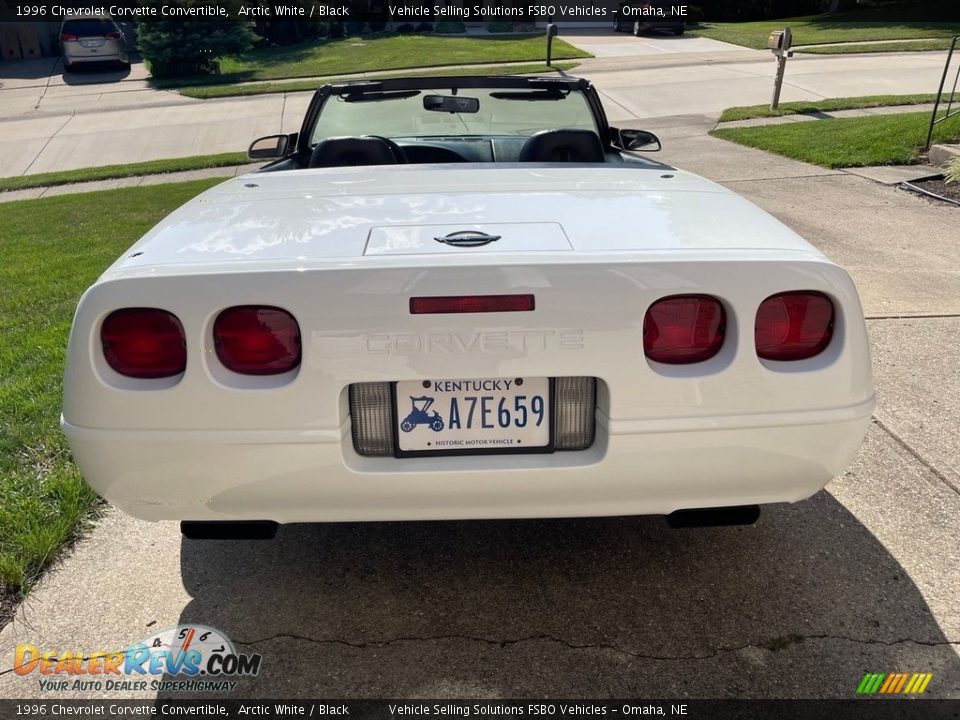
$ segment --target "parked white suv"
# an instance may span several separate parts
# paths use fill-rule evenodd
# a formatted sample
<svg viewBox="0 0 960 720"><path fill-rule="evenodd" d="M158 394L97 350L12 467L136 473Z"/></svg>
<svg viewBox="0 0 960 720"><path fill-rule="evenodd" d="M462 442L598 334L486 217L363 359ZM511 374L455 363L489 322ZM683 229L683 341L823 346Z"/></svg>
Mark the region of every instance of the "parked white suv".
<svg viewBox="0 0 960 720"><path fill-rule="evenodd" d="M74 70L80 63L117 63L128 68L130 63L124 35L115 22L108 16L85 16L64 21L60 31L60 38L65 71Z"/></svg>

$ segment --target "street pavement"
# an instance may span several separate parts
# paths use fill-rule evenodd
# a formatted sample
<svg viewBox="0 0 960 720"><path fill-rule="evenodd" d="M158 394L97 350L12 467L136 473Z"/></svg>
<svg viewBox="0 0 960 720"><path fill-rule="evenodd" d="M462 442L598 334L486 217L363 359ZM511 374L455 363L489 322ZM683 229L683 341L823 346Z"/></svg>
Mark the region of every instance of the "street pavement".
<svg viewBox="0 0 960 720"><path fill-rule="evenodd" d="M166 158L243 151L256 136L298 130L311 93L292 93L209 100L189 99L175 92L150 89L142 65L135 64L129 73L72 73L64 77L57 61L47 60L21 64L0 63L0 177ZM770 53L691 36L638 38L609 31L569 30L564 38L598 55L582 64L574 73L593 80L600 89L612 121L632 120L641 125L648 118L694 114L718 115L726 107L770 102L775 64ZM789 61L782 101L863 95L934 92L940 79L945 52L923 52L871 55L797 56Z"/></svg>
<svg viewBox="0 0 960 720"><path fill-rule="evenodd" d="M849 470L808 501L766 508L755 527L672 530L658 517L478 522L337 524L284 527L272 542L200 542L181 540L176 523L145 523L111 510L30 595L11 624L0 632L0 697L47 697L36 680L10 672L16 643L83 652L124 647L166 627L195 623L220 628L245 652L263 653L263 672L238 684L237 697L852 697L864 672L933 672L926 696L960 698L960 547L956 535L960 506L960 356L954 351L960 327L960 257L952 250L960 209L936 204L887 185L738 146L705 135L716 120L710 111L649 117L645 125L665 140L660 159L719 181L777 216L850 271L861 293L872 347L878 406L860 455Z"/></svg>

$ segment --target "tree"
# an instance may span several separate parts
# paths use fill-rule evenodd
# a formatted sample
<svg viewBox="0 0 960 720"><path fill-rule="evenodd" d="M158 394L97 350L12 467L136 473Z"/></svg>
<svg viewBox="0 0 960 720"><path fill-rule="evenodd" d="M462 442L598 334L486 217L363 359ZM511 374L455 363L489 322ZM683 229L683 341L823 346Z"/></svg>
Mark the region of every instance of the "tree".
<svg viewBox="0 0 960 720"><path fill-rule="evenodd" d="M249 49L257 38L250 27L250 22L233 19L192 19L174 16L169 20L158 14L163 6L185 8L193 6L210 6L203 0L180 0L173 2L166 0L144 0L142 5L157 7L158 19L153 19L140 23L138 30L138 46L154 77L179 77L216 71L216 59L223 56L237 54Z"/></svg>

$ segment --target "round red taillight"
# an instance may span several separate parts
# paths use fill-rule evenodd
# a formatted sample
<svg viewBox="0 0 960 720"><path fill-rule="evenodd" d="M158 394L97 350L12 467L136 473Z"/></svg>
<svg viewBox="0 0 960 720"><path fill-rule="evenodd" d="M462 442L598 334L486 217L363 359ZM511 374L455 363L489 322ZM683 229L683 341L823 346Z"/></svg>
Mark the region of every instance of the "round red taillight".
<svg viewBox="0 0 960 720"><path fill-rule="evenodd" d="M111 368L118 373L129 377L147 379L169 377L184 373L186 366L186 340L182 325L176 316L164 310L152 308L127 308L112 312L103 322L100 333L104 357Z"/></svg>
<svg viewBox="0 0 960 720"><path fill-rule="evenodd" d="M657 300L647 311L643 323L644 352L649 359L659 363L674 364L687 364L705 361L716 355L723 344L725 332L725 313L722 303L715 298L705 295L676 295Z"/></svg>
<svg viewBox="0 0 960 720"><path fill-rule="evenodd" d="M834 322L834 306L830 299L822 293L810 291L800 291L776 294L764 300L758 309L755 322L755 343L758 356L766 360L789 361L807 359L820 353L828 346L832 337Z"/></svg>
<svg viewBox="0 0 960 720"><path fill-rule="evenodd" d="M215 320L213 331L216 353L221 363L228 369L237 373L253 375L281 374L295 369L301 363L301 343L298 323L292 315L284 310L276 307L251 305L231 307L221 312Z"/></svg>

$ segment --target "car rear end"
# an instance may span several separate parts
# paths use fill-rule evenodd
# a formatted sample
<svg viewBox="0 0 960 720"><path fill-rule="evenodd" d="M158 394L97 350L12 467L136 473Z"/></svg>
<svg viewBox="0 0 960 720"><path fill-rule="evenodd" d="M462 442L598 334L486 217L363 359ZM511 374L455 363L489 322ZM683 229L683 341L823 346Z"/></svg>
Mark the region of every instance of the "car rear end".
<svg viewBox="0 0 960 720"><path fill-rule="evenodd" d="M638 7L654 14L639 17L634 28L636 32L647 32L653 30L667 31L680 36L685 28L685 20L683 16L676 14L684 5L667 0L645 0L638 3L631 3L634 7Z"/></svg>
<svg viewBox="0 0 960 720"><path fill-rule="evenodd" d="M450 172L403 169L381 183L362 172L309 172L282 191L283 179L251 175L175 214L90 289L79 306L70 343L63 425L80 468L96 490L129 513L149 519L293 522L620 515L801 500L819 490L854 459L874 405L868 351L859 300L849 276L776 222L737 197L699 180L651 181L644 193L603 177L591 193L589 172L534 170L512 185L506 170L487 178L497 191L440 192ZM496 239L461 248L443 241L468 230ZM367 181L366 194L345 195L342 188ZM403 195L382 193L396 185L420 189ZM277 215L254 222L266 201Z"/></svg>
<svg viewBox="0 0 960 720"><path fill-rule="evenodd" d="M129 58L123 33L111 18L102 16L90 16L65 20L61 26L60 39L65 68L71 70L81 64L106 63L129 65Z"/></svg>

